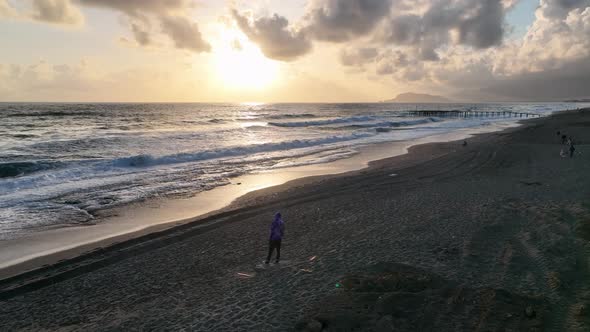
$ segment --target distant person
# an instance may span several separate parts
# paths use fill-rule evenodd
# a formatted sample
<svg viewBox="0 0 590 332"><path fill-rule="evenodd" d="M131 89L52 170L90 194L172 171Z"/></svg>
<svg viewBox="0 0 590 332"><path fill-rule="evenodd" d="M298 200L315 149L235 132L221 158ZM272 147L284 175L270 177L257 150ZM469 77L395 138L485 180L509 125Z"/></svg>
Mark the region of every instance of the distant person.
<svg viewBox="0 0 590 332"><path fill-rule="evenodd" d="M574 144L572 143L571 142L569 149L570 154L570 158L573 158L575 150Z"/></svg>
<svg viewBox="0 0 590 332"><path fill-rule="evenodd" d="M562 141L562 144L566 144L567 140L567 136L566 135L562 135L561 137Z"/></svg>
<svg viewBox="0 0 590 332"><path fill-rule="evenodd" d="M273 221L271 225L270 232L269 249L267 258L265 262L267 264L269 264L274 250L276 249L277 253L275 262L279 264L280 256L281 242L284 235L284 222L282 219L281 213L276 213Z"/></svg>
<svg viewBox="0 0 590 332"><path fill-rule="evenodd" d="M462 144L463 147L466 147L468 145L467 141L464 140Z"/></svg>

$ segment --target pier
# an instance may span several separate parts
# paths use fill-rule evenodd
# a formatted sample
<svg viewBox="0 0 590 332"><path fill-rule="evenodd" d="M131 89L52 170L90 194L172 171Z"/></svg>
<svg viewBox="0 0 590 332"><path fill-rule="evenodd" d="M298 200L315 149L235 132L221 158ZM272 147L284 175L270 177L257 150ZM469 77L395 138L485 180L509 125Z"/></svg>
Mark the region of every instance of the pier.
<svg viewBox="0 0 590 332"><path fill-rule="evenodd" d="M489 111L459 110L416 110L412 111L406 111L402 113L409 116L426 117L454 117L459 118L482 117L492 117L515 118L532 118L541 117L541 115L532 113L523 112L501 111Z"/></svg>

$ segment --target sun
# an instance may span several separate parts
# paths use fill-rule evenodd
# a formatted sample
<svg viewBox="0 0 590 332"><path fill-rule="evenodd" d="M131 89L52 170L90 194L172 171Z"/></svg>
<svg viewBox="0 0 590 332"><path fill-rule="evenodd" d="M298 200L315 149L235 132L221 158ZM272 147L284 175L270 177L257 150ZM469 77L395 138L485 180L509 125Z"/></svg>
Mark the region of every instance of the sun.
<svg viewBox="0 0 590 332"><path fill-rule="evenodd" d="M257 46L251 42L238 31L231 29L224 29L221 34L220 44L215 51L214 58L217 77L226 88L261 90L270 86L276 79L278 75L279 67L278 63L265 57Z"/></svg>

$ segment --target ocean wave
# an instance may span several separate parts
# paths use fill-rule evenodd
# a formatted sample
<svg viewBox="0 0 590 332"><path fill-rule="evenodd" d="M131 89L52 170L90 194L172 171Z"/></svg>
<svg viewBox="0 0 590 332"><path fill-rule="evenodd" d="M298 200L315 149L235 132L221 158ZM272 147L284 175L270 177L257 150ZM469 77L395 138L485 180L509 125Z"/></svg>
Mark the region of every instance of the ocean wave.
<svg viewBox="0 0 590 332"><path fill-rule="evenodd" d="M389 121L376 123L360 124L356 124L342 127L338 127L338 129L343 129L366 128L377 128L386 127L393 128L411 126L437 122L444 121L440 119L434 118L427 118L423 119L416 120L398 121Z"/></svg>
<svg viewBox="0 0 590 332"><path fill-rule="evenodd" d="M51 169L57 167L58 163L52 162L9 162L5 163L0 163L0 179L16 177L25 175L40 171Z"/></svg>
<svg viewBox="0 0 590 332"><path fill-rule="evenodd" d="M268 128L267 126L261 125L254 125L245 127L247 130L255 131L260 130L267 130Z"/></svg>
<svg viewBox="0 0 590 332"><path fill-rule="evenodd" d="M301 114L287 114L271 115L266 117L266 118L274 120L286 119L303 118L314 118L317 116L316 115L309 113L305 113Z"/></svg>
<svg viewBox="0 0 590 332"><path fill-rule="evenodd" d="M280 127L303 127L318 126L335 124L346 123L363 122L374 121L378 118L374 116L355 116L351 117L347 117L331 119L311 121L286 122L269 122L269 125Z"/></svg>
<svg viewBox="0 0 590 332"><path fill-rule="evenodd" d="M84 112L76 111L72 112L62 111L49 111L45 112L31 112L17 113L7 114L7 117L56 117L77 116L101 116L101 114L97 112Z"/></svg>
<svg viewBox="0 0 590 332"><path fill-rule="evenodd" d="M189 153L182 153L163 156L141 155L116 159L112 162L115 167L145 167L161 165L176 164L229 157L244 156L259 153L281 151L311 147L354 140L373 136L373 134L363 133L356 133L351 135L341 136L333 136L317 139L296 140L276 143L268 143L253 145L241 146Z"/></svg>
<svg viewBox="0 0 590 332"><path fill-rule="evenodd" d="M38 135L30 134L11 134L7 136L9 136L15 138L21 139L34 138L39 137Z"/></svg>

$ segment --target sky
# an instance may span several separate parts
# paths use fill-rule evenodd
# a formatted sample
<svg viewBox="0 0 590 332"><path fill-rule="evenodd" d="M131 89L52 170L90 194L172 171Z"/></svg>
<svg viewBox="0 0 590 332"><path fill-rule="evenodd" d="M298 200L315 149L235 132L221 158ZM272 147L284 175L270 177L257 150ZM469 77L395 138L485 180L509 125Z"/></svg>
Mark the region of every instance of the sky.
<svg viewBox="0 0 590 332"><path fill-rule="evenodd" d="M392 98L401 93L411 92L441 95L456 101L475 102L511 101L554 101L590 97L590 0L226 0L0 0L0 101L75 102L373 102Z"/></svg>

